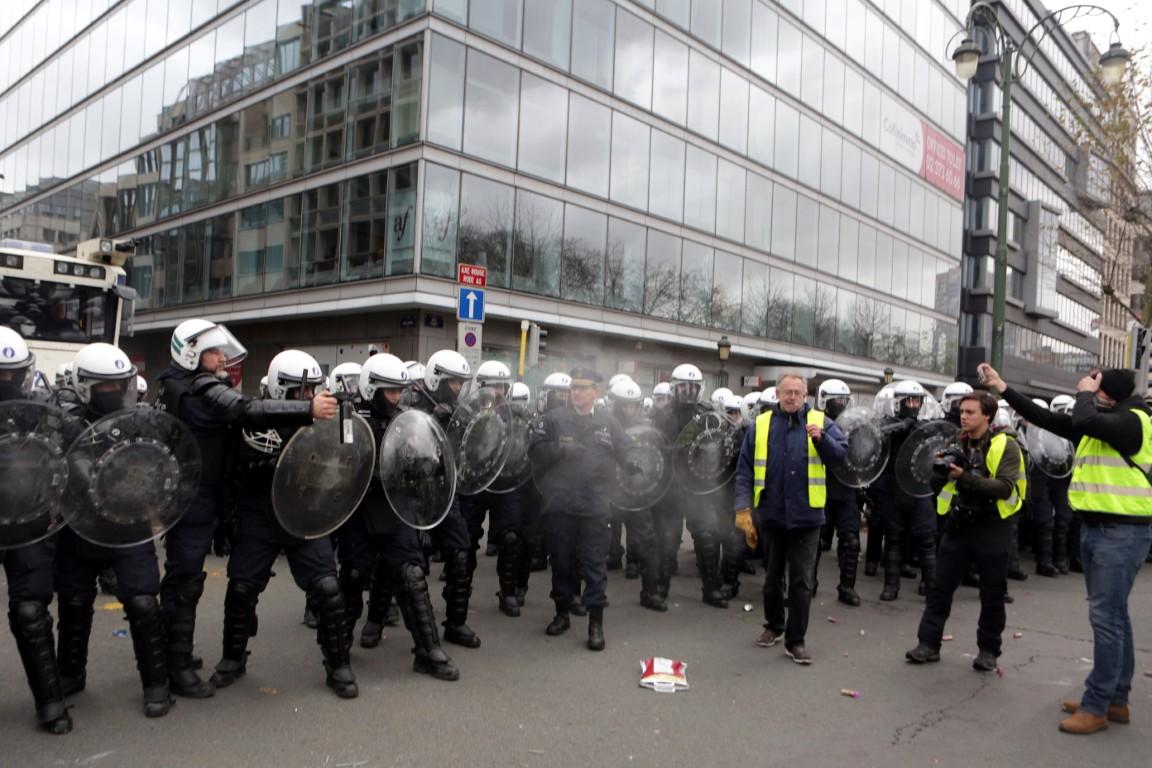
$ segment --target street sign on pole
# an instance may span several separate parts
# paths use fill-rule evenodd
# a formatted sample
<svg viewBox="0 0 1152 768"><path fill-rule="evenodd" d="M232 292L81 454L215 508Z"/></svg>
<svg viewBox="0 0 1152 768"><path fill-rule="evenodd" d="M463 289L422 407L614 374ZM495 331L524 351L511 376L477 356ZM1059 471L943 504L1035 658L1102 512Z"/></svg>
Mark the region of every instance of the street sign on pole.
<svg viewBox="0 0 1152 768"><path fill-rule="evenodd" d="M482 330L483 326L479 323L469 322L459 322L458 327L457 351L466 359L470 367L474 370L480 365L482 356Z"/></svg>
<svg viewBox="0 0 1152 768"><path fill-rule="evenodd" d="M482 288L486 286L486 267L466 264L458 264L458 284Z"/></svg>
<svg viewBox="0 0 1152 768"><path fill-rule="evenodd" d="M458 321L465 322L484 323L485 291L482 289L463 286L458 288L457 317Z"/></svg>

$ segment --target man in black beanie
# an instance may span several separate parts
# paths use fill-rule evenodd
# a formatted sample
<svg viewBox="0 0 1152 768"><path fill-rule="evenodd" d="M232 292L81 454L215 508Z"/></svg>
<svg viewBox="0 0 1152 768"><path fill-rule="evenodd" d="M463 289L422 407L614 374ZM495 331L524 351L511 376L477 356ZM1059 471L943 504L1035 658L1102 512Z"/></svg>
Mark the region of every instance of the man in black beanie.
<svg viewBox="0 0 1152 768"><path fill-rule="evenodd" d="M983 363L979 372L985 385L1002 393L1009 404L1026 420L1078 444L1069 493L1070 504L1082 520L1081 557L1088 593L1090 622L1094 637L1094 662L1081 699L1064 701L1061 709L1070 715L1059 724L1062 732L1087 735L1107 728L1110 722L1129 723L1128 699L1135 667L1133 635L1127 600L1152 540L1152 410L1135 391L1134 371L1119 369L1093 371L1079 381L1072 415L1052 413L1035 405L1029 398L1009 388L992 367Z"/></svg>

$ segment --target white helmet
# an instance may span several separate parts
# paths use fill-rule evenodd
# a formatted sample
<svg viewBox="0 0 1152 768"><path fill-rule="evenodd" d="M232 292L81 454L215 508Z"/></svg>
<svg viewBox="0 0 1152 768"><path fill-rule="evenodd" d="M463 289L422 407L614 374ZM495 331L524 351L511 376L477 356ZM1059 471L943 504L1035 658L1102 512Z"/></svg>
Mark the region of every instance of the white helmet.
<svg viewBox="0 0 1152 768"><path fill-rule="evenodd" d="M528 404L531 400L531 391L528 385L522 382L515 382L512 386L509 401L524 404Z"/></svg>
<svg viewBox="0 0 1152 768"><path fill-rule="evenodd" d="M953 404L974 391L970 385L964 382L952 382L946 386L943 393L942 406L945 410L950 410Z"/></svg>
<svg viewBox="0 0 1152 768"><path fill-rule="evenodd" d="M360 370L358 388L362 398L366 401L373 400L377 391L383 389L401 389L412 385L412 379L405 363L395 356L387 353L379 353L368 358Z"/></svg>
<svg viewBox="0 0 1152 768"><path fill-rule="evenodd" d="M1070 413L1074 405L1075 401L1073 396L1065 394L1061 394L1054 397L1051 402L1050 409L1053 413Z"/></svg>
<svg viewBox="0 0 1152 768"><path fill-rule="evenodd" d="M652 397L645 397L642 402L642 408L645 413L649 413L653 410L654 406L654 401Z"/></svg>
<svg viewBox="0 0 1152 768"><path fill-rule="evenodd" d="M289 389L309 386L316 388L323 384L325 378L318 362L310 355L300 350L289 349L278 353L272 360L269 366L267 376L267 389L270 399L285 400Z"/></svg>
<svg viewBox="0 0 1152 768"><path fill-rule="evenodd" d="M501 386L508 387L512 382L512 376L509 367L500 361L490 360L481 363L475 374L475 383L481 387Z"/></svg>
<svg viewBox="0 0 1152 768"><path fill-rule="evenodd" d="M137 370L125 353L117 347L106 343L93 343L81 348L73 358L73 380L80 400L97 411L105 414L134 406L137 400ZM108 382L114 383L115 387L111 391L97 385Z"/></svg>
<svg viewBox="0 0 1152 768"><path fill-rule="evenodd" d="M68 361L58 366L56 373L56 387L71 387L72 362Z"/></svg>
<svg viewBox="0 0 1152 768"><path fill-rule="evenodd" d="M261 399L266 398L268 393L267 387L268 383L268 376L262 376L259 383L258 394Z"/></svg>
<svg viewBox="0 0 1152 768"><path fill-rule="evenodd" d="M542 388L546 390L556 390L569 391L571 387L571 378L568 374L561 372L554 372L546 377L543 383Z"/></svg>
<svg viewBox="0 0 1152 768"><path fill-rule="evenodd" d="M745 421L748 416L747 407L743 398L733 393L729 393L720 403L721 406L727 414L738 414L741 422Z"/></svg>
<svg viewBox="0 0 1152 768"><path fill-rule="evenodd" d="M923 398L928 394L920 383L914 380L902 380L894 383L892 390L895 399L900 400L910 397L918 397Z"/></svg>
<svg viewBox="0 0 1152 768"><path fill-rule="evenodd" d="M680 364L674 369L670 378L670 382L673 394L673 398L680 402L699 402L704 377L697 366L690 364Z"/></svg>
<svg viewBox="0 0 1152 768"><path fill-rule="evenodd" d="M1045 410L1049 410L1050 407L1048 402L1042 399L1038 398L1032 398L1032 402L1039 407Z"/></svg>
<svg viewBox="0 0 1152 768"><path fill-rule="evenodd" d="M761 407L769 407L779 403L779 399L777 395L777 388L774 386L770 386L761 392L760 403Z"/></svg>
<svg viewBox="0 0 1152 768"><path fill-rule="evenodd" d="M353 362L346 362L338 365L331 371L330 378L333 385L333 392L355 394L359 391L359 381L361 370L360 364Z"/></svg>
<svg viewBox="0 0 1152 768"><path fill-rule="evenodd" d="M462 355L452 350L445 349L436 352L429 358L425 372L424 381L428 391L437 392L443 380L453 379L463 381L469 381L472 377L470 366Z"/></svg>
<svg viewBox="0 0 1152 768"><path fill-rule="evenodd" d="M614 385L610 385L608 395L612 402L617 403L640 403L643 399L641 387L629 378L625 377L624 379L618 379Z"/></svg>
<svg viewBox="0 0 1152 768"><path fill-rule="evenodd" d="M408 371L410 380L413 382L419 382L424 380L425 374L425 367L421 362L414 360L406 361L404 363Z"/></svg>
<svg viewBox="0 0 1152 768"><path fill-rule="evenodd" d="M851 391L846 382L838 379L828 379L819 385L817 392L816 409L822 411L826 409L829 400L838 399L850 400L851 396Z"/></svg>
<svg viewBox="0 0 1152 768"><path fill-rule="evenodd" d="M25 340L21 335L11 328L0 326L0 370L16 372L10 383L20 388L26 396L31 390L34 375L28 375L34 370L35 356L29 349Z"/></svg>
<svg viewBox="0 0 1152 768"><path fill-rule="evenodd" d="M201 352L210 349L217 349L225 355L225 365L230 366L240 362L247 356L247 350L228 330L225 326L202 319L192 319L180 323L172 333L170 353L172 360L179 366L187 370L194 371L199 368Z"/></svg>
<svg viewBox="0 0 1152 768"><path fill-rule="evenodd" d="M671 384L668 382L659 382L654 386L652 393L653 398L662 397L667 398L671 396Z"/></svg>
<svg viewBox="0 0 1152 768"><path fill-rule="evenodd" d="M712 404L722 407L724 407L724 402L734 393L728 387L719 387L712 392L709 399Z"/></svg>
<svg viewBox="0 0 1152 768"><path fill-rule="evenodd" d="M612 388L617 382L627 380L631 380L631 377L627 374L621 373L617 373L610 378L608 384L608 389L610 392Z"/></svg>
<svg viewBox="0 0 1152 768"><path fill-rule="evenodd" d="M137 375L136 380L137 397L140 398L147 394L148 390L148 382L143 376Z"/></svg>
<svg viewBox="0 0 1152 768"><path fill-rule="evenodd" d="M762 394L760 391L755 391L745 395L743 399L750 414L756 409L759 404Z"/></svg>
<svg viewBox="0 0 1152 768"><path fill-rule="evenodd" d="M1013 426L1015 419L1015 413L1006 400L1002 399L998 401L998 409L991 423L991 427L1000 429L1009 428Z"/></svg>

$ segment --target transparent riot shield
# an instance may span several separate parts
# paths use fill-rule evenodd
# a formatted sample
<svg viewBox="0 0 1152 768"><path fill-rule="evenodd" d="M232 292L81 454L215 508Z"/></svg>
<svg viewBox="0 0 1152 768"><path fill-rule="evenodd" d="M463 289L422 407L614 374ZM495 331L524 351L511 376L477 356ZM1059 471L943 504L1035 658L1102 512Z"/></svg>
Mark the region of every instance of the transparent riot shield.
<svg viewBox="0 0 1152 768"><path fill-rule="evenodd" d="M889 455L889 434L882 428L883 420L874 408L864 406L856 406L846 410L834 421L847 440L847 453L843 464L831 467L830 471L840 482L849 487L860 488L868 486L880 476L886 467Z"/></svg>
<svg viewBox="0 0 1152 768"><path fill-rule="evenodd" d="M675 479L683 490L693 494L702 495L714 492L724 485L735 473L736 463L740 449L736 429L720 412L704 411L695 415L681 431L672 449Z"/></svg>
<svg viewBox="0 0 1152 768"><path fill-rule="evenodd" d="M651 507L664 496L671 484L672 466L666 442L662 434L648 423L627 428L626 432L632 439L632 445L625 451L615 470L609 498L616 508L626 511L634 511Z"/></svg>
<svg viewBox="0 0 1152 768"><path fill-rule="evenodd" d="M69 416L58 408L44 403L25 400L13 400L0 403L0 549L13 549L37 542L53 534L63 525L62 507L69 471L66 455L68 447L83 428L83 422Z"/></svg>
<svg viewBox="0 0 1152 768"><path fill-rule="evenodd" d="M456 492L467 497L487 490L502 472L512 450L512 429L513 417L508 403L491 388L479 388L460 401L449 422L446 432L455 454L456 466Z"/></svg>
<svg viewBox="0 0 1152 768"><path fill-rule="evenodd" d="M931 481L936 454L957 441L959 429L949 421L931 421L918 425L906 439L896 457L895 477L902 490L910 496L922 498L932 496Z"/></svg>
<svg viewBox="0 0 1152 768"><path fill-rule="evenodd" d="M391 509L404 524L419 530L428 530L439 524L450 511L457 485L457 469L452 446L443 430L432 416L422 411L411 409L403 412L391 421L381 441L378 462L378 475Z"/></svg>

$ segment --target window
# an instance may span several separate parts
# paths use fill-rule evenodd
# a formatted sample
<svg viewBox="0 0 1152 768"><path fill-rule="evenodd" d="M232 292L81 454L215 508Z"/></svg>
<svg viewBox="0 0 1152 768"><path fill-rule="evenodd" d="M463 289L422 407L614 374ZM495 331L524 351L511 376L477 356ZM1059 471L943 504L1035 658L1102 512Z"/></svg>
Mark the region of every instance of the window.
<svg viewBox="0 0 1152 768"><path fill-rule="evenodd" d="M769 265L744 258L743 269L743 293L741 303L741 329L743 333L759 336L765 336L769 297L772 291L772 286L769 279Z"/></svg>
<svg viewBox="0 0 1152 768"><path fill-rule="evenodd" d="M749 173L747 180L745 224L745 243L749 246L767 252L772 250L771 238L773 185L770 180L755 173Z"/></svg>
<svg viewBox="0 0 1152 768"><path fill-rule="evenodd" d="M421 256L421 273L444 277L455 277L456 251L459 209L460 175L458 171L429 163L425 165L424 192L423 229Z"/></svg>
<svg viewBox="0 0 1152 768"><path fill-rule="evenodd" d="M564 206L560 201L520 189L516 193L516 219L513 246L512 289L556 297L560 292L561 247L563 238Z"/></svg>
<svg viewBox="0 0 1152 768"><path fill-rule="evenodd" d="M345 225L345 255L341 273L342 281L383 277L388 236L389 224L387 212L387 171L381 171L352 179L348 183L347 210Z"/></svg>
<svg viewBox="0 0 1152 768"><path fill-rule="evenodd" d="M718 162L716 209L716 235L738 242L743 242L745 230L745 202L746 172L743 168L720 158Z"/></svg>
<svg viewBox="0 0 1152 768"><path fill-rule="evenodd" d="M714 231L715 225L716 197L716 169L717 157L690 145L687 148L686 158L684 223L688 226L695 227L710 233Z"/></svg>
<svg viewBox="0 0 1152 768"><path fill-rule="evenodd" d="M653 111L679 125L684 125L686 120L688 95L688 69L689 55L687 46L673 39L662 32L656 30L655 37L653 76Z"/></svg>
<svg viewBox="0 0 1152 768"><path fill-rule="evenodd" d="M682 221L684 204L685 146L684 142L658 130L652 130L651 149L652 157L650 165L649 213L678 222Z"/></svg>
<svg viewBox="0 0 1152 768"><path fill-rule="evenodd" d="M643 303L646 233L645 227L615 218L609 218L608 241L605 264L605 281L606 307L640 313Z"/></svg>
<svg viewBox="0 0 1152 768"><path fill-rule="evenodd" d="M514 192L513 187L468 174L463 174L461 186L458 263L479 265L487 268L489 285L508 288L508 273L512 244L514 205Z"/></svg>
<svg viewBox="0 0 1152 768"><path fill-rule="evenodd" d="M796 216L797 196L795 192L777 183L774 188L772 212L772 253L780 257L792 260L796 259Z"/></svg>
<svg viewBox="0 0 1152 768"><path fill-rule="evenodd" d="M720 109L720 66L695 51L689 51L689 70L688 113L687 128L715 141L717 138L718 117Z"/></svg>
<svg viewBox="0 0 1152 768"><path fill-rule="evenodd" d="M612 83L614 27L614 4L605 0L581 0L573 5L572 57L571 70L573 75L589 81L605 89L610 89Z"/></svg>
<svg viewBox="0 0 1152 768"><path fill-rule="evenodd" d="M563 184L565 167L564 156L556 151L558 147L566 146L567 139L567 114L568 102L566 90L524 71L521 77L519 158L518 166L521 171Z"/></svg>
<svg viewBox="0 0 1152 768"><path fill-rule="evenodd" d="M572 0L529 0L524 7L524 33L523 49L525 53L539 58L563 70L567 70L569 66L570 33L572 10Z"/></svg>
<svg viewBox="0 0 1152 768"><path fill-rule="evenodd" d="M751 66L752 70L771 83L777 82L777 59L778 15L761 2L753 2L751 26L752 27Z"/></svg>
<svg viewBox="0 0 1152 768"><path fill-rule="evenodd" d="M643 210L647 210L647 199L649 171L649 140L650 128L645 124L616 111L613 116L610 195L613 200Z"/></svg>
<svg viewBox="0 0 1152 768"><path fill-rule="evenodd" d="M799 125L799 115L797 111L784 101L776 101L776 125L774 155L776 170L783 174L796 179L798 167Z"/></svg>
<svg viewBox="0 0 1152 768"><path fill-rule="evenodd" d="M463 125L465 59L466 51L465 46L434 33L432 37L431 51L428 117L428 135L429 141L459 150L461 146Z"/></svg>
<svg viewBox="0 0 1152 768"><path fill-rule="evenodd" d="M484 0L470 3L469 26L475 31L494 38L515 48L519 48L521 27L521 0Z"/></svg>
<svg viewBox="0 0 1152 768"><path fill-rule="evenodd" d="M818 228L819 232L819 240L817 266L819 270L832 275L839 275L838 260L840 246L840 214L835 210L827 206L821 205Z"/></svg>
<svg viewBox="0 0 1152 768"><path fill-rule="evenodd" d="M515 166L519 87L519 69L470 48L468 58L465 103L464 149L467 153L511 167Z"/></svg>
<svg viewBox="0 0 1152 768"><path fill-rule="evenodd" d="M603 303L604 289L604 266L607 220L605 215L567 203L565 207L564 236L562 245L561 282L561 296L565 299L590 304L599 305Z"/></svg>
<svg viewBox="0 0 1152 768"><path fill-rule="evenodd" d="M726 69L721 70L720 120L719 141L740 154L745 154L747 149L747 132L749 112L749 83L741 77Z"/></svg>
<svg viewBox="0 0 1152 768"><path fill-rule="evenodd" d="M690 240L683 240L682 265L680 288L680 318L682 322L698 325L709 325L711 318L713 252L711 248Z"/></svg>
<svg viewBox="0 0 1152 768"><path fill-rule="evenodd" d="M821 162L822 136L824 131L820 125L805 115L801 115L799 121L799 166L798 177L801 182L814 189L820 189L821 174L820 170Z"/></svg>
<svg viewBox="0 0 1152 768"><path fill-rule="evenodd" d="M758 87L752 85L750 92L749 115L748 156L765 167L773 167L773 148L775 137L776 99Z"/></svg>
<svg viewBox="0 0 1152 768"><path fill-rule="evenodd" d="M614 90L617 95L647 109L651 106L653 77L653 29L650 24L620 9L617 14L615 47Z"/></svg>
<svg viewBox="0 0 1152 768"><path fill-rule="evenodd" d="M679 316L679 287L681 268L681 250L682 244L681 239L649 228L648 233L646 265L644 271L644 313L662 318L676 320Z"/></svg>
<svg viewBox="0 0 1152 768"><path fill-rule="evenodd" d="M609 148L611 144L611 125L612 111L607 107L573 93L570 97L569 108L567 167L567 185L607 198L609 178Z"/></svg>
<svg viewBox="0 0 1152 768"><path fill-rule="evenodd" d="M715 48L721 47L722 0L693 0L691 18L691 33Z"/></svg>
<svg viewBox="0 0 1152 768"><path fill-rule="evenodd" d="M271 135L273 139L289 137L291 134L291 114L274 116L270 121Z"/></svg>
<svg viewBox="0 0 1152 768"><path fill-rule="evenodd" d="M740 256L717 249L715 255L712 289L712 315L711 324L715 327L728 330L739 330L741 322L741 298L743 287L743 260Z"/></svg>

